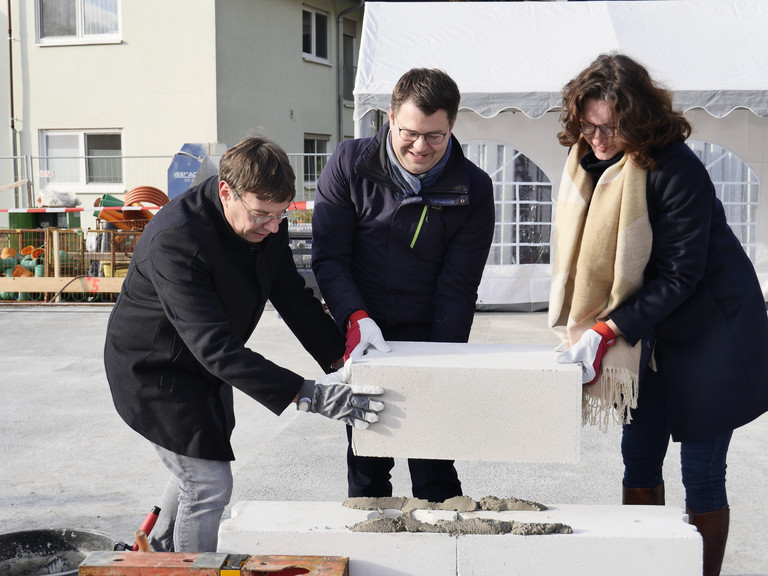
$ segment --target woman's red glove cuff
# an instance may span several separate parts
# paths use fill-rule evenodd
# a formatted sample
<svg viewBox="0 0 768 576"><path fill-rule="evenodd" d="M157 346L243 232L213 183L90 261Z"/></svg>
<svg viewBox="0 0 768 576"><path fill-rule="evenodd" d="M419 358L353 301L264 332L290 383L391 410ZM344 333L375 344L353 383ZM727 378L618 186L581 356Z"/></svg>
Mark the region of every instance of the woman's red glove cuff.
<svg viewBox="0 0 768 576"><path fill-rule="evenodd" d="M611 346L615 343L616 337L614 331L604 322L600 321L595 324L592 328L594 330L602 337L607 346Z"/></svg>

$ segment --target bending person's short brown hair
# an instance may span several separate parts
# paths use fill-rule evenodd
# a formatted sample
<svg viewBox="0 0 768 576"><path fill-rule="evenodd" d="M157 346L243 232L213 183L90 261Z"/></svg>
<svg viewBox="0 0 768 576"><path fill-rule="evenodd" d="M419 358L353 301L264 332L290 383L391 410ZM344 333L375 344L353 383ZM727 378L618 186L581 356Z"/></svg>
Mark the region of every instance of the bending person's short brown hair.
<svg viewBox="0 0 768 576"><path fill-rule="evenodd" d="M295 196L295 175L285 150L265 137L248 137L226 151L221 158L219 165L219 180L226 182L240 194L254 193L261 200L272 202L283 202L292 201Z"/></svg>

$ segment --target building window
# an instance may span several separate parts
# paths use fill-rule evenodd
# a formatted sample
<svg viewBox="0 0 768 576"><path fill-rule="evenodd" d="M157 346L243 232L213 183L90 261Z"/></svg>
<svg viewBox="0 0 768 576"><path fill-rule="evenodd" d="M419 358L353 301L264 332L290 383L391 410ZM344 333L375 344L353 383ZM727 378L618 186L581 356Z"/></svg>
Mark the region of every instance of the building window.
<svg viewBox="0 0 768 576"><path fill-rule="evenodd" d="M86 180L87 184L98 183L121 183L123 179L120 159L121 153L121 134L89 134L84 134L86 163Z"/></svg>
<svg viewBox="0 0 768 576"><path fill-rule="evenodd" d="M552 218L552 185L550 180L536 164L512 146L484 141L475 141L463 145L465 155L490 175L493 182L496 212L495 232L487 264L492 265L550 264L550 245Z"/></svg>
<svg viewBox="0 0 768 576"><path fill-rule="evenodd" d="M759 182L753 170L737 156L721 146L706 141L688 140L688 144L705 166L713 182L717 196L723 204L728 223L753 263L756 257L757 235L757 217L759 198Z"/></svg>
<svg viewBox="0 0 768 576"><path fill-rule="evenodd" d="M342 59L343 97L345 101L353 101L353 94L356 72L356 61L355 57L356 49L356 22L344 18L343 24L342 49Z"/></svg>
<svg viewBox="0 0 768 576"><path fill-rule="evenodd" d="M302 12L302 45L303 55L308 58L320 60L328 62L329 51L328 14L304 5Z"/></svg>
<svg viewBox="0 0 768 576"><path fill-rule="evenodd" d="M40 187L80 191L84 189L111 190L123 188L123 174L121 134L117 132L103 131L44 131L41 135L41 157L39 161L39 175Z"/></svg>
<svg viewBox="0 0 768 576"><path fill-rule="evenodd" d="M36 5L37 10L38 40L41 44L87 43L120 42L119 7L120 0L37 0Z"/></svg>
<svg viewBox="0 0 768 576"><path fill-rule="evenodd" d="M306 201L313 199L318 179L330 155L328 152L330 137L326 135L314 135L306 134L304 138L303 186Z"/></svg>

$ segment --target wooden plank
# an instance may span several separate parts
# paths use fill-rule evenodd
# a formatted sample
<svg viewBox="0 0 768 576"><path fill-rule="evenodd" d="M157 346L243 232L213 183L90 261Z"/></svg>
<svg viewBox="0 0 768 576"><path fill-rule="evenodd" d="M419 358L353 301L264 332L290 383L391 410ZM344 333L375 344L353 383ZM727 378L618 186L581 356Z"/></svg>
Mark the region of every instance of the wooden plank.
<svg viewBox="0 0 768 576"><path fill-rule="evenodd" d="M1 192L26 185L29 181L28 179L23 179L12 183L1 186L0 187L0 192Z"/></svg>
<svg viewBox="0 0 768 576"><path fill-rule="evenodd" d="M55 293L62 289L64 293L76 292L99 293L119 293L124 279L120 277L89 277L0 277L0 292L44 292Z"/></svg>
<svg viewBox="0 0 768 576"><path fill-rule="evenodd" d="M348 558L337 556L283 555L254 555L218 553L126 552L116 552L96 551L90 553L79 566L79 576L295 576L303 573L309 576L348 576Z"/></svg>

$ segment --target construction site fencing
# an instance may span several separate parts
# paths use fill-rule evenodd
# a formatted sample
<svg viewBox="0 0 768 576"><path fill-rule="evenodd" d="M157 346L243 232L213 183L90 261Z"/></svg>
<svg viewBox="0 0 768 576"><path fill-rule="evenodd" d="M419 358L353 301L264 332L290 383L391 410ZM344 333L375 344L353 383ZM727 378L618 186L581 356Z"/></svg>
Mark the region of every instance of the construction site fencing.
<svg viewBox="0 0 768 576"><path fill-rule="evenodd" d="M54 157L25 155L13 157L0 157L0 208L34 208L42 190L51 189L60 192L76 194L84 206L92 206L95 199L106 193L114 195L122 194L137 186L153 186L168 193L169 183L169 170L174 156L86 156ZM331 153L289 153L288 157L295 174L296 201L314 201L317 180ZM11 184L24 182L11 188ZM215 157L215 163L221 158Z"/></svg>
<svg viewBox="0 0 768 576"><path fill-rule="evenodd" d="M137 243L143 231L140 227L132 230L98 229L85 231L77 229L42 228L38 229L10 230L0 229L0 304L71 303L113 303L119 293ZM321 297L311 266L311 226L305 222L311 217L311 211L297 210L292 215L290 228L290 244L297 269L317 297Z"/></svg>
<svg viewBox="0 0 768 576"><path fill-rule="evenodd" d="M30 157L26 156L10 156L6 157L0 156L0 206L6 205L25 206L31 201L28 195L30 188L30 175L31 171L30 162Z"/></svg>
<svg viewBox="0 0 768 576"><path fill-rule="evenodd" d="M86 302L90 303L113 302L119 292L137 241L141 235L141 231L105 230L74 230L48 228L21 230L0 230L1 269L0 286L0 303Z"/></svg>
<svg viewBox="0 0 768 576"><path fill-rule="evenodd" d="M167 194L168 169L173 157L146 156L93 157L50 157L17 156L0 158L0 219L0 245L3 255L0 265L0 304L79 302L88 303L113 302L119 292L135 246L147 221L141 219L142 212L130 212L131 207L121 208L130 218L128 225L116 228L101 217L113 214L94 207L106 197L125 194L136 187L153 186ZM330 157L328 153L287 154L296 176L296 210L290 222L294 237L291 242L297 266L311 288L318 294L310 264L312 206L318 177ZM51 214L39 215L28 223L16 214L26 209L29 213L40 211L37 200L41 191L47 189L76 194L81 203L80 207L66 209L89 213L92 205L96 219L80 229L79 219L49 208ZM8 212L14 212L17 223L12 225Z"/></svg>

